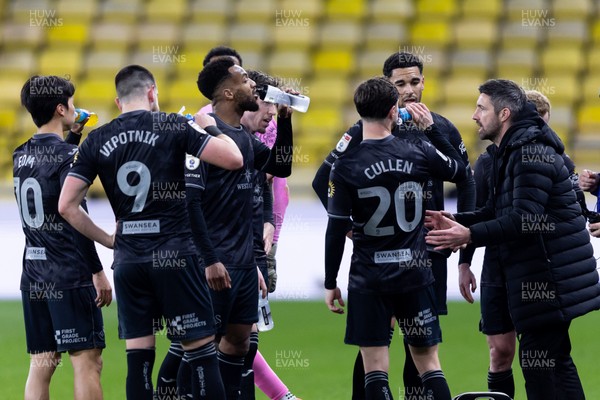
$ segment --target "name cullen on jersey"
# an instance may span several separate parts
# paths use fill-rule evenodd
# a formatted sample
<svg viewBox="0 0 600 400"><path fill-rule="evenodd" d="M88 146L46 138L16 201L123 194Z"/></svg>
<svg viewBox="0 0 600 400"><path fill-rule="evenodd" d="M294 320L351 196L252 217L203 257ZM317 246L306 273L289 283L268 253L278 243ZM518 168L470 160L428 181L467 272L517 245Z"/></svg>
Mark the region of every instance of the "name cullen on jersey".
<svg viewBox="0 0 600 400"><path fill-rule="evenodd" d="M149 131L129 130L130 131L120 133L111 137L102 147L99 152L107 158L119 145L127 144L129 142L138 142L148 144L154 147L159 136L159 135Z"/></svg>
<svg viewBox="0 0 600 400"><path fill-rule="evenodd" d="M385 172L396 171L402 172L410 175L414 164L405 160L399 159L393 160L389 159L384 161L379 161L373 164L364 170L365 175L370 179L373 179L377 176Z"/></svg>

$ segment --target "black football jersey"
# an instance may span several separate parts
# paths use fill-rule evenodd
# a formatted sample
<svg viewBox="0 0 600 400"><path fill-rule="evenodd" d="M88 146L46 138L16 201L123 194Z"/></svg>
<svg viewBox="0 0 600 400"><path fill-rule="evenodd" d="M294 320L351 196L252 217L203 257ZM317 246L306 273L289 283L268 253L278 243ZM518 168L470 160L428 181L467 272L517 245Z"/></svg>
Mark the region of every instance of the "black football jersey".
<svg viewBox="0 0 600 400"><path fill-rule="evenodd" d="M55 134L37 134L13 152L13 169L14 191L26 240L23 258L23 270L21 278L21 290L50 292L56 289L71 289L92 285L92 274L101 271L102 267L93 242L81 235L66 222L58 212L58 201L62 185L78 148L66 143Z"/></svg>
<svg viewBox="0 0 600 400"><path fill-rule="evenodd" d="M174 258L195 253L187 210L184 171L186 152L199 157L211 137L196 124L179 115L138 110L122 114L111 122L91 132L81 145L69 175L77 177L91 184L96 176L100 178L116 218L117 226L114 250L115 262L151 262L166 252Z"/></svg>

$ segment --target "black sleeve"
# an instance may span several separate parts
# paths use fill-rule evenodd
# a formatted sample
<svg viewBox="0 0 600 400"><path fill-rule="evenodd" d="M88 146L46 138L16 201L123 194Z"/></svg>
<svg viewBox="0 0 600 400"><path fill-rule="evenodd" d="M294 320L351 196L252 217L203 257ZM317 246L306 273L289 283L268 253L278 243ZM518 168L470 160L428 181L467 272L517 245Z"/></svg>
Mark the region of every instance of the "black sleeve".
<svg viewBox="0 0 600 400"><path fill-rule="evenodd" d="M325 209L327 209L328 197L327 197L329 177L331 170L331 165L326 160L318 169L312 182L312 187Z"/></svg>
<svg viewBox="0 0 600 400"><path fill-rule="evenodd" d="M81 140L82 136L82 134L76 134L71 131L70 130L65 140L66 143L71 144L78 146Z"/></svg>
<svg viewBox="0 0 600 400"><path fill-rule="evenodd" d="M575 171L575 165L571 158L565 153L563 153L562 157L569 173L569 179L572 181L573 189L576 195L577 201L581 207L582 211L588 211L585 199L585 196L579 185L579 179L578 175Z"/></svg>
<svg viewBox="0 0 600 400"><path fill-rule="evenodd" d="M255 168L261 170L274 176L283 178L291 176L293 155L293 135L291 118L283 118L277 117L277 134L275 142L272 148L270 149L258 140L255 141L255 153ZM257 147L260 149L257 152Z"/></svg>
<svg viewBox="0 0 600 400"><path fill-rule="evenodd" d="M263 185L263 223L270 222L275 228L275 223L273 213L273 196L272 192L271 183L266 179Z"/></svg>
<svg viewBox="0 0 600 400"><path fill-rule="evenodd" d="M190 219L192 233L194 238L194 242L200 255L204 260L206 267L219 262L219 260L209 236L201 205L202 196L203 190L188 186L186 189L186 198L188 211Z"/></svg>
<svg viewBox="0 0 600 400"><path fill-rule="evenodd" d="M475 183L476 195L476 207L480 208L484 207L489 196L489 186L488 177L491 170L491 164L489 156L484 152L477 160L474 167L474 171L473 175ZM462 250L459 259L459 264L464 263L471 264L476 247L472 245L468 245L466 249Z"/></svg>
<svg viewBox="0 0 600 400"><path fill-rule="evenodd" d="M325 240L325 278L324 285L326 289L335 289L337 286L337 277L343 255L347 230L347 219L329 218Z"/></svg>

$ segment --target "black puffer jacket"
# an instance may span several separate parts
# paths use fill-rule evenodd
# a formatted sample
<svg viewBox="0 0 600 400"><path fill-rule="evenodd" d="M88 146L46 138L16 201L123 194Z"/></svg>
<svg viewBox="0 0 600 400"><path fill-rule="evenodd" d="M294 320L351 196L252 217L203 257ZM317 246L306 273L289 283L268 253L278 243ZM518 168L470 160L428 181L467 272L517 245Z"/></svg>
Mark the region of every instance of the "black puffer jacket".
<svg viewBox="0 0 600 400"><path fill-rule="evenodd" d="M589 236L563 158L564 147L556 135L534 111L528 110L506 133L499 147L492 145L487 148L494 162L491 181L493 192L484 208L475 212L456 214L457 222L470 227L473 243L477 246L498 244L498 257L506 278L510 312L517 331L521 332L556 322L569 321L590 311L600 309L600 284Z"/></svg>

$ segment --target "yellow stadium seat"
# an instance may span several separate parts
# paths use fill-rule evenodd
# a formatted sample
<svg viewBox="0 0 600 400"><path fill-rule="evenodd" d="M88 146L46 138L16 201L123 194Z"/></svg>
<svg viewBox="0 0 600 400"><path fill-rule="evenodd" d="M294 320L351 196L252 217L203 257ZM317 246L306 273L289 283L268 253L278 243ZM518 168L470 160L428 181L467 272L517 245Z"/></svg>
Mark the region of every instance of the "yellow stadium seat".
<svg viewBox="0 0 600 400"><path fill-rule="evenodd" d="M135 27L131 25L128 25L115 22L101 22L93 25L90 35L90 39L93 45L93 51L102 50L118 50L125 51L135 39Z"/></svg>
<svg viewBox="0 0 600 400"><path fill-rule="evenodd" d="M203 48L211 48L222 44L226 42L228 27L220 23L211 23L207 22L202 24L194 23L187 24L183 27L181 40L183 44L191 49L197 46Z"/></svg>
<svg viewBox="0 0 600 400"><path fill-rule="evenodd" d="M37 70L37 59L31 51L23 50L16 50L14 51L6 51L0 52L0 69L4 77L23 77L27 78Z"/></svg>
<svg viewBox="0 0 600 400"><path fill-rule="evenodd" d="M542 53L541 58L541 62L544 74L558 73L562 72L567 73L576 74L583 69L584 63L584 58L581 46L577 45L573 45L566 47L554 47L546 48Z"/></svg>
<svg viewBox="0 0 600 400"><path fill-rule="evenodd" d="M455 0L416 0L416 6L417 16L420 18L443 18L448 19L454 16L457 12L457 5Z"/></svg>
<svg viewBox="0 0 600 400"><path fill-rule="evenodd" d="M573 131L575 121L574 114L573 110L571 106L557 105L551 104L550 119L549 123L553 130L554 130L561 135L561 139L567 136L569 132ZM566 146L568 143L568 141L564 140Z"/></svg>
<svg viewBox="0 0 600 400"><path fill-rule="evenodd" d="M482 18L490 20L496 20L500 18L502 14L502 6L503 8L502 0L489 0L485 1L475 0L462 0L461 13L464 18Z"/></svg>
<svg viewBox="0 0 600 400"><path fill-rule="evenodd" d="M597 74L587 75L582 84L583 90L583 102L591 104L596 103L600 104L600 97L599 99L600 91L600 75Z"/></svg>
<svg viewBox="0 0 600 400"><path fill-rule="evenodd" d="M422 102L426 104L431 110L433 106L433 112L435 109L443 99L443 94L441 88L443 80L435 75L429 75L424 78L424 89L422 95Z"/></svg>
<svg viewBox="0 0 600 400"><path fill-rule="evenodd" d="M164 89L160 89L159 98L176 106L172 109L176 112L182 106L186 106L186 112L194 114L199 110L201 106L209 102L199 91L195 83L188 80L177 80L165 85Z"/></svg>
<svg viewBox="0 0 600 400"><path fill-rule="evenodd" d="M541 81L540 86L531 88L541 92L549 98L551 104L571 106L581 98L582 91L581 84L581 80L577 77L573 75L568 75L558 74L560 75L550 76L545 80Z"/></svg>
<svg viewBox="0 0 600 400"><path fill-rule="evenodd" d="M87 43L89 28L87 24L79 24L70 23L56 28L50 29L48 33L48 41L50 45L57 46L64 46L70 48L82 49L83 46Z"/></svg>
<svg viewBox="0 0 600 400"><path fill-rule="evenodd" d="M222 0L218 1L210 0L196 0L191 3L190 8L187 14L191 14L193 22L205 22L224 25L224 23L229 17L233 8L230 0Z"/></svg>
<svg viewBox="0 0 600 400"><path fill-rule="evenodd" d="M465 76L473 76L484 77L488 75L492 65L492 55L490 51L484 50L455 50L451 55L450 61L452 74L456 76L460 75Z"/></svg>
<svg viewBox="0 0 600 400"><path fill-rule="evenodd" d="M600 20L594 22L592 28L591 27L592 33L592 38L595 44L596 43L600 43Z"/></svg>
<svg viewBox="0 0 600 400"><path fill-rule="evenodd" d="M313 26L308 25L306 26L277 26L277 21L273 33L273 42L277 51L284 49L307 50L312 46L316 39L317 29Z"/></svg>
<svg viewBox="0 0 600 400"><path fill-rule="evenodd" d="M20 96L21 90L26 80L18 80L3 76L0 79L0 86L2 89L0 92L0 109L3 109L13 107L18 107L20 104Z"/></svg>
<svg viewBox="0 0 600 400"><path fill-rule="evenodd" d="M45 50L40 56L39 61L39 73L42 75L52 75L76 77L80 72L82 68L82 53L74 49L54 48Z"/></svg>
<svg viewBox="0 0 600 400"><path fill-rule="evenodd" d="M96 1L86 2L78 0L59 0L56 5L56 8L59 16L64 18L69 23L85 23L87 24L97 15L99 2Z"/></svg>
<svg viewBox="0 0 600 400"><path fill-rule="evenodd" d="M50 1L46 0L24 0L20 1L10 1L10 8L11 20L15 22L31 24L31 26L42 26L46 28L60 26L62 22L55 8L53 8Z"/></svg>
<svg viewBox="0 0 600 400"><path fill-rule="evenodd" d="M317 51L314 56L313 65L316 73L317 72L337 73L346 75L352 73L355 67L353 58L353 54L347 51L324 50L322 51Z"/></svg>
<svg viewBox="0 0 600 400"><path fill-rule="evenodd" d="M176 44L179 40L180 29L178 25L167 23L149 23L138 25L136 29L137 39L139 49L152 50L165 46L171 46Z"/></svg>
<svg viewBox="0 0 600 400"><path fill-rule="evenodd" d="M6 49L17 49L21 50L26 49L35 50L43 41L49 29L38 26L31 26L27 23L15 23L7 22L2 27L2 35L4 47Z"/></svg>
<svg viewBox="0 0 600 400"><path fill-rule="evenodd" d="M112 79L107 77L100 79L92 76L76 84L75 103L80 107L88 109L92 109L91 104L103 104L104 108L108 108L117 96L114 81L114 76Z"/></svg>
<svg viewBox="0 0 600 400"><path fill-rule="evenodd" d="M444 97L447 104L465 103L472 106L473 110L474 110L477 99L479 95L478 88L483 82L481 78L464 76L457 77L449 77L445 80L443 85Z"/></svg>
<svg viewBox="0 0 600 400"><path fill-rule="evenodd" d="M246 22L261 22L266 23L273 20L275 17L276 4L274 0L238 0L234 6L235 17L237 21Z"/></svg>
<svg viewBox="0 0 600 400"><path fill-rule="evenodd" d="M574 19L585 20L588 16L593 14L594 10L593 4L591 0L570 0L568 1L552 0L552 11L554 16L560 21L567 19Z"/></svg>
<svg viewBox="0 0 600 400"><path fill-rule="evenodd" d="M479 140L477 133L477 126L472 117L475 111L477 98L479 94L475 87L476 96L473 99L472 104L467 103L463 104L455 104L451 101L446 103L447 105L438 108L435 111L445 117L453 123L459 131L468 151L471 160L475 160L480 153ZM483 144L487 147L488 142Z"/></svg>
<svg viewBox="0 0 600 400"><path fill-rule="evenodd" d="M186 46L181 49L182 61L174 64L178 79L179 77L186 76L194 76L193 80L195 83L198 73L202 70L204 58L209 48L203 48L196 45L191 46L186 43Z"/></svg>
<svg viewBox="0 0 600 400"><path fill-rule="evenodd" d="M151 0L144 5L147 20L152 21L168 22L177 23L183 19L187 11L187 1L183 0L171 0L167 1L161 0Z"/></svg>
<svg viewBox="0 0 600 400"><path fill-rule="evenodd" d="M529 49L518 49L510 48L500 50L496 56L496 76L499 78L510 79L515 80L533 76L535 70L538 64L538 56L536 52Z"/></svg>
<svg viewBox="0 0 600 400"><path fill-rule="evenodd" d="M454 39L458 48L460 49L473 48L479 48L490 49L495 43L498 37L498 31L496 22L492 20L464 19L454 23Z"/></svg>
<svg viewBox="0 0 600 400"><path fill-rule="evenodd" d="M369 50L385 50L390 53L401 46L402 43L406 43L408 36L405 25L397 23L382 23L378 21L377 22L373 22L366 27L365 34L365 48Z"/></svg>
<svg viewBox="0 0 600 400"><path fill-rule="evenodd" d="M580 108L577 116L578 120L578 132L585 134L596 133L596 134L600 133L600 105L590 105L586 104Z"/></svg>
<svg viewBox="0 0 600 400"><path fill-rule="evenodd" d="M561 46L568 45L579 45L588 40L589 34L588 26L585 20L579 21L561 21L555 24L555 25L552 29L548 29L547 36L547 40L552 46L561 45Z"/></svg>
<svg viewBox="0 0 600 400"><path fill-rule="evenodd" d="M367 6L365 0L327 0L326 5L326 16L331 20L361 20L367 13Z"/></svg>
<svg viewBox="0 0 600 400"><path fill-rule="evenodd" d="M382 75L382 69L384 62L391 53L392 55L392 51L386 50L371 50L369 51L363 51L358 54L358 76L362 79L367 79L374 76L378 76Z"/></svg>
<svg viewBox="0 0 600 400"><path fill-rule="evenodd" d="M501 29L502 43L503 48L533 49L537 45L542 42L545 36L545 29L537 29L530 27L523 26L522 21L514 21L512 22L506 22L503 24Z"/></svg>
<svg viewBox="0 0 600 400"><path fill-rule="evenodd" d="M167 83L166 78L173 69L175 64L185 62L186 58L185 55L181 53L182 47L178 45L168 45L164 46L157 46L152 50L139 50L130 55L129 63L143 66L151 71L159 85L161 87Z"/></svg>
<svg viewBox="0 0 600 400"><path fill-rule="evenodd" d="M523 21L527 25L533 26L536 24L545 24L550 23L551 13L547 0L505 0L505 12L510 21Z"/></svg>
<svg viewBox="0 0 600 400"><path fill-rule="evenodd" d="M330 22L321 24L320 37L320 48L330 48L351 50L360 45L364 36L361 25L355 22Z"/></svg>
<svg viewBox="0 0 600 400"><path fill-rule="evenodd" d="M229 43L232 48L234 48L242 54L247 50L256 51L262 51L265 47L269 45L271 34L270 26L259 23L237 23L229 29Z"/></svg>
<svg viewBox="0 0 600 400"><path fill-rule="evenodd" d="M353 93L351 93L348 81L345 79L324 77L326 78L317 78L309 82L307 86L309 90L308 94L311 98L311 107L315 107L310 111L323 106L328 107L335 107L340 106L345 103L351 102Z"/></svg>
<svg viewBox="0 0 600 400"><path fill-rule="evenodd" d="M448 45L452 41L451 29L449 23L441 20L436 21L432 21L429 19L424 20L416 20L411 29L411 42L421 45L431 45L439 47Z"/></svg>
<svg viewBox="0 0 600 400"><path fill-rule="evenodd" d="M114 77L120 69L127 65L127 54L123 51L112 51L104 50L102 51L93 51L86 54L84 64L84 68L86 75L89 79L104 78L114 78Z"/></svg>
<svg viewBox="0 0 600 400"><path fill-rule="evenodd" d="M103 22L110 22L133 23L137 21L143 10L143 6L141 5L139 0L107 0L101 4L101 14Z"/></svg>
<svg viewBox="0 0 600 400"><path fill-rule="evenodd" d="M400 23L413 17L415 13L412 0L374 0L370 2L370 15L372 20L380 22Z"/></svg>
<svg viewBox="0 0 600 400"><path fill-rule="evenodd" d="M273 52L269 54L266 69L271 74L282 77L299 76L308 75L311 71L310 57L306 52L289 50L291 51L281 50L283 51Z"/></svg>
<svg viewBox="0 0 600 400"><path fill-rule="evenodd" d="M298 11L300 11L298 18L308 18L311 20L320 17L323 11L323 2L320 0L283 0L278 3L277 8L279 11L288 10L297 10L293 15L298 15Z"/></svg>

